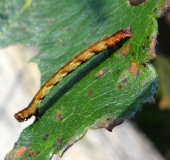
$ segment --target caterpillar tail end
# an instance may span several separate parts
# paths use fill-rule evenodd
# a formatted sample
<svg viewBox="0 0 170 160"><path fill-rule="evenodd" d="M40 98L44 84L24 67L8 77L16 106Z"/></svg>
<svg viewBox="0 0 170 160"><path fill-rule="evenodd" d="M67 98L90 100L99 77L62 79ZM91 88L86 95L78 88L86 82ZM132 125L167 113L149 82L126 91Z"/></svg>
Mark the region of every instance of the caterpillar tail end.
<svg viewBox="0 0 170 160"><path fill-rule="evenodd" d="M128 35L125 36L129 37L132 37L131 28L129 26L128 28L121 30Z"/></svg>

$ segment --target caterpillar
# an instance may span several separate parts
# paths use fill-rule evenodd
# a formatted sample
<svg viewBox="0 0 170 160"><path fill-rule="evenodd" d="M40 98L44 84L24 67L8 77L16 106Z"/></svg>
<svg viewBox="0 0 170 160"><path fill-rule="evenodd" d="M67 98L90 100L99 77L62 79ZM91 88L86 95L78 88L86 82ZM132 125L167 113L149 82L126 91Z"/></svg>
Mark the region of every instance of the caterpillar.
<svg viewBox="0 0 170 160"><path fill-rule="evenodd" d="M107 37L95 43L86 49L81 52L70 61L67 63L62 67L47 80L42 87L41 87L33 98L29 105L24 109L14 114L14 117L20 122L26 121L27 120L34 115L35 116L37 116L38 112L38 107L40 104L40 103L45 97L52 88L57 84L66 76L73 71L79 66L83 63L85 62L95 55L96 55L108 48L115 47L119 42L125 38L129 38L133 36L132 35L130 31L130 28L126 28L117 32L109 37Z"/></svg>

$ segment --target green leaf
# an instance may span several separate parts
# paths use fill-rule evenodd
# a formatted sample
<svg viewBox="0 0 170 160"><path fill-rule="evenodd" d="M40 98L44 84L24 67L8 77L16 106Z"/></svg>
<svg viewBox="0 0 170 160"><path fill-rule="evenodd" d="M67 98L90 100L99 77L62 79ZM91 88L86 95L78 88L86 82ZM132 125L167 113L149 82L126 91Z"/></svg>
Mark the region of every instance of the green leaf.
<svg viewBox="0 0 170 160"><path fill-rule="evenodd" d="M53 88L46 98L42 102L39 109L39 115L41 118L23 131L20 136L14 147L6 156L6 158L13 159L35 159L39 160L44 159L51 159L54 153L62 155L68 148L85 135L88 129L92 129L105 128L111 131L113 127L121 123L126 119L133 119L140 110L142 103L153 102L158 85L157 75L152 65L148 63L154 56L154 44L157 31L157 24L156 19L161 15L161 8L166 0L152 1L154 0L148 0L144 3L136 7L131 6L127 0L112 1L112 0L99 1L91 0L81 1L73 0L65 1L67 0L31 1L32 0L22 1L16 0L14 1L2 1L0 5L2 10L3 24L1 27L1 45L4 46L15 43L37 44L40 53L33 60L38 63L42 75L41 80L42 84L63 65L73 58L76 55L96 42L122 29L130 27L133 37L125 42L121 48L117 50L110 49L103 52L82 65ZM24 25L23 29L20 24Z"/></svg>

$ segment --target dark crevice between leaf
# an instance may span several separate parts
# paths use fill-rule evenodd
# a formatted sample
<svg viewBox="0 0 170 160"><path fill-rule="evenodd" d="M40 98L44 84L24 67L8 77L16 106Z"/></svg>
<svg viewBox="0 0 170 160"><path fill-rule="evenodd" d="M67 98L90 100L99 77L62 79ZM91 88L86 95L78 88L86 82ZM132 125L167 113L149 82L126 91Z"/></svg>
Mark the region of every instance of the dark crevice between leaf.
<svg viewBox="0 0 170 160"><path fill-rule="evenodd" d="M137 6L141 4L145 4L146 2L146 0L128 0L130 5L133 6Z"/></svg>
<svg viewBox="0 0 170 160"><path fill-rule="evenodd" d="M104 61L110 57L115 51L121 47L121 45L128 39L124 39L117 47L116 49L114 48L113 48L106 50L100 54L92 58L88 64L85 64L85 65L78 73L59 89L60 90L50 98L38 111L38 117L36 118L36 122L51 106L57 102L60 97L61 97L67 92L77 83L82 79L89 73Z"/></svg>

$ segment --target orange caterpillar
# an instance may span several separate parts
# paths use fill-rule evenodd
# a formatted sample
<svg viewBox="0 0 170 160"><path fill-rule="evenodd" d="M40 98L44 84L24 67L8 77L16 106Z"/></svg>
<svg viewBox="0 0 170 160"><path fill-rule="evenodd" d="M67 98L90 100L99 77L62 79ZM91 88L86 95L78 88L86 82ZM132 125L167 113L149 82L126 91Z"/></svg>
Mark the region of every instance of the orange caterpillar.
<svg viewBox="0 0 170 160"><path fill-rule="evenodd" d="M83 63L88 60L95 55L96 55L106 49L109 48L116 46L119 42L125 38L128 38L132 36L131 31L130 33L130 28L126 28L128 29L121 30L116 33L115 34L100 41L95 43L83 51L81 52L70 61L57 71L53 76L48 79L45 83L39 90L34 97L28 106L24 109L15 114L14 117L20 122L28 120L32 115L35 115L36 116L38 112L38 107L40 103L45 97L51 89L52 88L57 84L67 75L73 71L79 66Z"/></svg>

